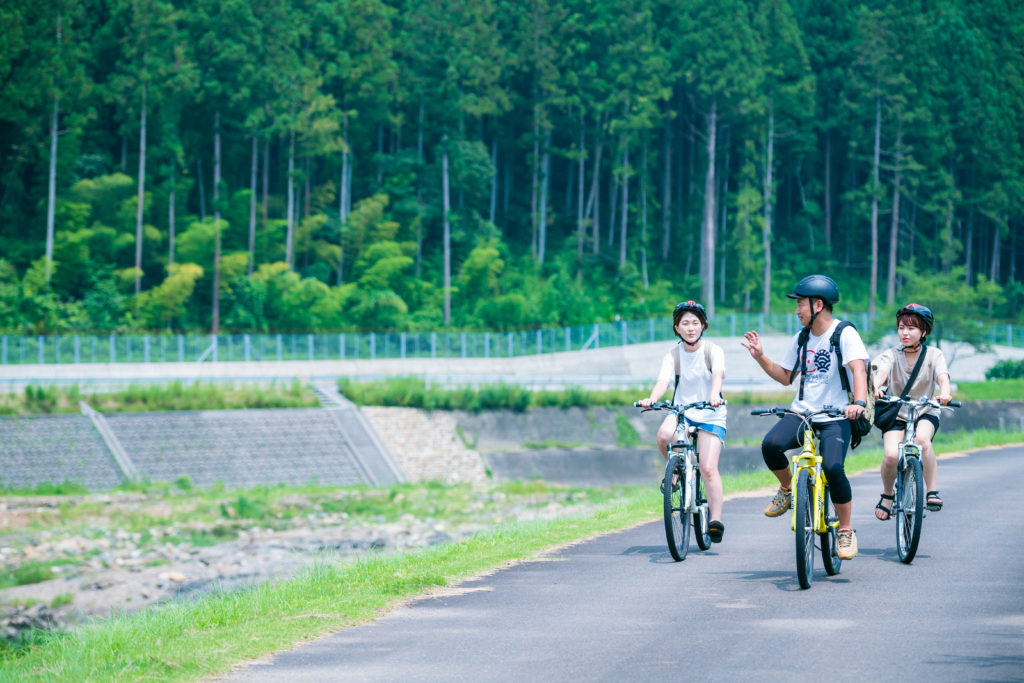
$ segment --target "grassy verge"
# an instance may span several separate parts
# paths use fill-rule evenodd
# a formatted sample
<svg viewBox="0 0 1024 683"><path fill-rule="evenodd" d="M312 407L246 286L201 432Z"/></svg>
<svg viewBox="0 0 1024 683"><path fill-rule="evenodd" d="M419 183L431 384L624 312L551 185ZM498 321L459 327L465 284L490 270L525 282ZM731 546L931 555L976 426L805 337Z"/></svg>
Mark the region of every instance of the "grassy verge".
<svg viewBox="0 0 1024 683"><path fill-rule="evenodd" d="M320 564L288 581L264 584L247 590L211 595L193 602L166 605L137 614L94 623L67 634L36 634L16 650L7 650L0 664L0 680L22 681L43 680L193 680L227 671L237 663L280 651L302 641L371 620L402 602L469 577L535 556L539 552L660 517L660 503L648 487L621 488L589 516L503 525L456 543L404 554L372 556L348 564L325 558ZM983 431L942 434L938 448L943 452L1021 441L1021 434ZM771 473L762 470L723 477L727 493L774 485ZM851 453L846 467L851 473L877 467L882 453L876 448Z"/></svg>
<svg viewBox="0 0 1024 683"><path fill-rule="evenodd" d="M309 387L296 380L291 382L266 386L246 385L236 387L197 382L191 384L175 382L164 385L135 385L116 391L100 393L83 392L76 384L66 387L28 385L23 393L0 394L0 415L18 415L76 413L80 412L79 402L83 400L99 412L146 412L155 411L314 407L321 405Z"/></svg>

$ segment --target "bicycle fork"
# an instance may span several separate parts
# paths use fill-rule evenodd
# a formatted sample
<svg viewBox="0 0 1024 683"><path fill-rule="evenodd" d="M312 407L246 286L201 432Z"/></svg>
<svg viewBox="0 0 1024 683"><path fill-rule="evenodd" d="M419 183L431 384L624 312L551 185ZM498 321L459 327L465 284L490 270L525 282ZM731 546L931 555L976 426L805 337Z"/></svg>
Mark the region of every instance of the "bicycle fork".
<svg viewBox="0 0 1024 683"><path fill-rule="evenodd" d="M797 531L796 524L797 505L802 504L802 497L808 495L806 491L799 490L798 482L800 471L807 469L813 497L812 504L812 517L815 533L833 532L838 525L838 520L831 522L825 518L825 476L821 468L822 457L806 450L801 455L793 457L793 468L791 489L793 498L791 508L791 527L793 531Z"/></svg>

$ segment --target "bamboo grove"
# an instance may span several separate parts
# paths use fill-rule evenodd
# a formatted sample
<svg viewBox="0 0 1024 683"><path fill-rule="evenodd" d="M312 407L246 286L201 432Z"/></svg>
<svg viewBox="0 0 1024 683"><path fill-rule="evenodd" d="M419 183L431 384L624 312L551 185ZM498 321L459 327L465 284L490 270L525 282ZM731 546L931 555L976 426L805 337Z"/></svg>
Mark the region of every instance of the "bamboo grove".
<svg viewBox="0 0 1024 683"><path fill-rule="evenodd" d="M308 331L470 328L502 330L665 314L679 298L700 298L711 311L788 311L785 289L806 272L827 271L841 284L845 308L884 314L910 295L982 318L1020 320L1024 104L1024 4L997 0L940 0L906 3L786 0L55 0L0 4L0 330L10 333L164 330Z"/></svg>

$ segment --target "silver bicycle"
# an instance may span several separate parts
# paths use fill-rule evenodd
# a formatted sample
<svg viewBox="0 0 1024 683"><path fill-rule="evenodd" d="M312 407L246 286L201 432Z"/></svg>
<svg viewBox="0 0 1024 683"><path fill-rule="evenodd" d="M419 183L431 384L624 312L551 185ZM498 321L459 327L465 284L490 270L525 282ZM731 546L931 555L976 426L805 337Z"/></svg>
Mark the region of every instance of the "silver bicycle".
<svg viewBox="0 0 1024 683"><path fill-rule="evenodd" d="M699 468L699 449L696 435L697 427L689 423L685 416L685 411L692 409L714 410L709 402L702 401L678 406L668 402L655 402L642 411L663 410L676 414L678 421L674 442L669 444L662 488L666 537L670 553L676 561L685 560L689 547L691 518L698 547L702 550L708 550L711 546L709 531L709 512L704 481ZM634 407L641 407L639 403L634 403Z"/></svg>
<svg viewBox="0 0 1024 683"><path fill-rule="evenodd" d="M944 407L937 400L924 397L917 399L906 399L894 396L883 396L877 400L877 404L890 403L900 403L908 406L910 410L907 421L904 438L898 447L897 475L895 485L895 498L892 505L892 516L897 520L897 549L900 560L907 564L911 563L916 554L920 539L924 515L925 501L923 473L920 448L915 442L916 423L925 408L934 407L939 409L960 407L961 403L957 401L951 401Z"/></svg>

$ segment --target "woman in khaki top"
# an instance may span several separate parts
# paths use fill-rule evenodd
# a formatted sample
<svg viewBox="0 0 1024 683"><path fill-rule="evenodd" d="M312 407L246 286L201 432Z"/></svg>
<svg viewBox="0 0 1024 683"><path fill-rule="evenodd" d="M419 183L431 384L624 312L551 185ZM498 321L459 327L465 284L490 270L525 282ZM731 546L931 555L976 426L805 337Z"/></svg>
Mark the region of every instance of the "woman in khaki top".
<svg viewBox="0 0 1024 683"><path fill-rule="evenodd" d="M941 350L936 347L927 347L923 344L934 323L932 312L926 306L911 303L897 312L897 333L901 346L883 352L872 364L876 399L886 394L897 396L907 393L912 398L933 397L944 406L951 400L950 379L945 358ZM875 510L876 517L882 521L890 519L895 484L899 443L903 441L909 409L903 405L898 419L883 435L884 456L881 468L883 491ZM921 448L923 472L927 489L926 505L929 510L936 511L941 509L943 503L937 491L937 465L932 440L939 426L939 413L935 408L928 408L919 416L916 426L915 441ZM914 367L923 352L925 357L913 386L908 391L906 386ZM937 382L939 393L932 395Z"/></svg>

